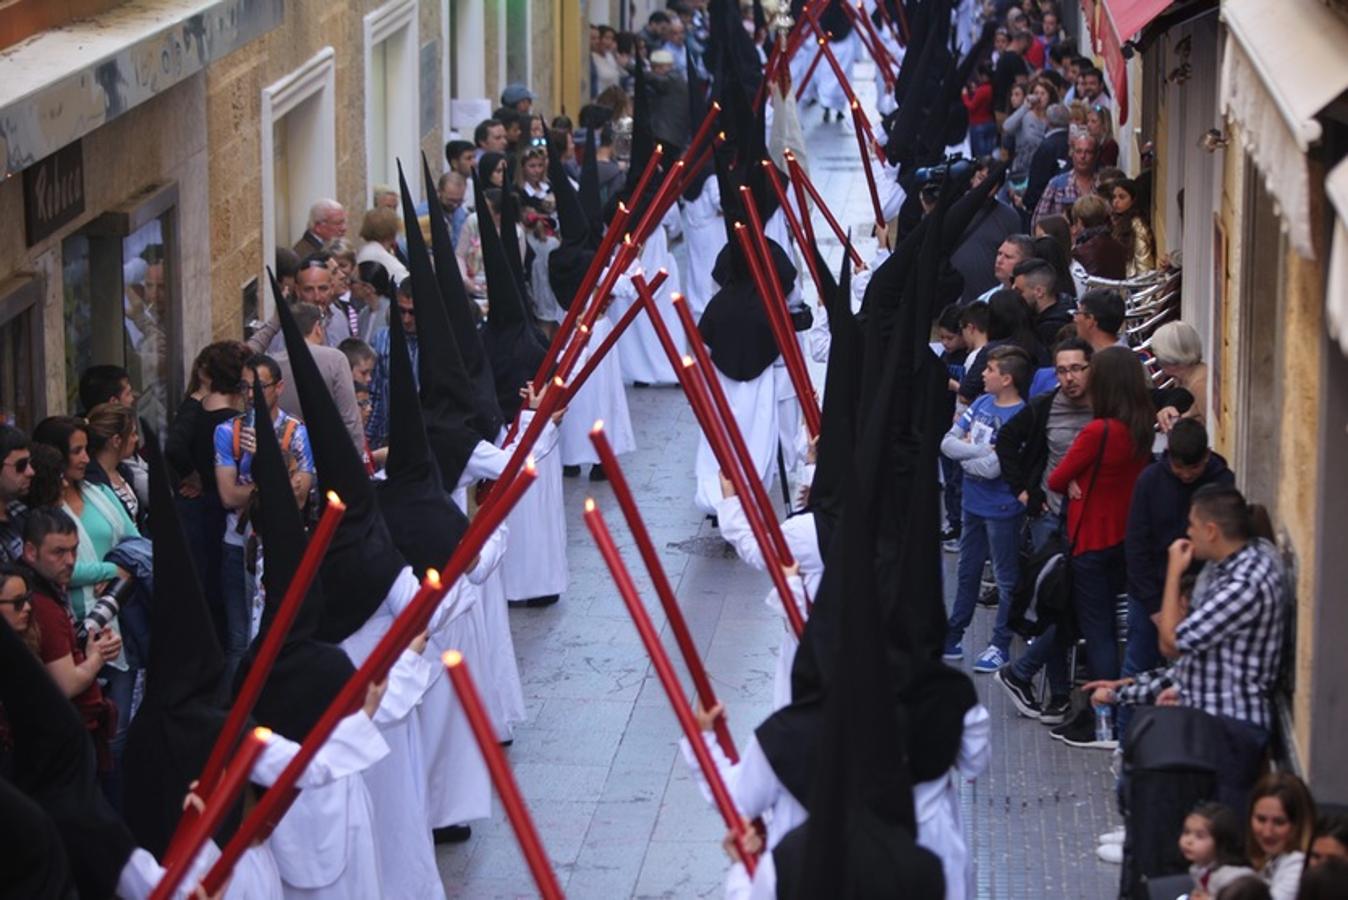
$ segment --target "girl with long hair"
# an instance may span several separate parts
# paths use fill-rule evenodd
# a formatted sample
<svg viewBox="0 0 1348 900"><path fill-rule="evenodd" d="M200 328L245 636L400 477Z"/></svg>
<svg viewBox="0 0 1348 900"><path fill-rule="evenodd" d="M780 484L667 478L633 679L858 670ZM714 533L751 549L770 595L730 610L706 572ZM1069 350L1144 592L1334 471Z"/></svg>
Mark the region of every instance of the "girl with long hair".
<svg viewBox="0 0 1348 900"><path fill-rule="evenodd" d="M1135 480L1152 460L1154 417L1149 381L1138 357L1125 347L1110 347L1094 353L1090 362L1090 389L1093 419L1078 435L1047 481L1049 489L1068 498L1067 533L1071 548L1073 608L1077 629L1086 644L1088 670L1092 679L1117 680L1120 663L1116 632L1116 599L1125 587L1124 539ZM1113 740L1097 740L1090 708L1052 732L1056 738L1074 746L1113 747Z"/></svg>

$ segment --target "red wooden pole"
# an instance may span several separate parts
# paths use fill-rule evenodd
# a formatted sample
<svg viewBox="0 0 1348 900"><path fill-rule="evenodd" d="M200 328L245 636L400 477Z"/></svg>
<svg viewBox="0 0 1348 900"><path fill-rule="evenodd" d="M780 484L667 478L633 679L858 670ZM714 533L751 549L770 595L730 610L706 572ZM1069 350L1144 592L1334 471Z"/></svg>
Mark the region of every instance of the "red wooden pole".
<svg viewBox="0 0 1348 900"><path fill-rule="evenodd" d="M747 202L747 209L754 226L752 231L757 240L757 253L748 230L742 223L735 223L734 231L749 264L768 318L785 364L811 437L819 435L820 416L812 385L787 311L785 298L773 267L771 258L756 210L750 197Z"/></svg>
<svg viewBox="0 0 1348 900"><path fill-rule="evenodd" d="M396 659L416 635L424 630L444 594L469 567L492 532L497 528L538 475L530 462L518 478L502 491L494 505L481 507L444 569L444 579L433 569L428 571L419 591L397 617L362 664L345 683L323 715L302 742L297 753L245 819L202 882L208 896L218 892L243 853L263 831L282 816L296 795L295 784L342 718L361 706L369 685L382 681Z"/></svg>
<svg viewBox="0 0 1348 900"><path fill-rule="evenodd" d="M566 403L570 402L617 342L628 327L642 310L643 306L638 302L632 304L614 324L609 333L589 356L579 372L567 384ZM667 270L660 269L650 283L652 290L658 290L668 276Z"/></svg>
<svg viewBox="0 0 1348 900"><path fill-rule="evenodd" d="M324 511L307 545L295 574L286 590L245 680L219 733L198 780L197 794L207 803L211 800L230 754L235 748L275 661L311 586L346 508L336 494L329 491ZM169 870L179 859L187 833L197 817L196 809L190 807L183 812L161 862Z"/></svg>
<svg viewBox="0 0 1348 900"><path fill-rule="evenodd" d="M810 180L791 152L787 150L786 155L792 181L805 189L821 212L840 243L848 244L847 236ZM855 266L860 266L864 263L854 247L849 252Z"/></svg>
<svg viewBox="0 0 1348 900"><path fill-rule="evenodd" d="M698 363L691 357L680 357L668 329L658 313L653 296L642 278L638 275L634 282L651 318L661 345L672 365L722 471L732 483L764 560L766 570L786 608L786 616L798 638L805 626L781 568L795 564L752 460L714 371L709 369L710 389L701 384ZM690 338L696 331L685 301L676 294L674 305ZM710 362L699 336L693 342L695 351ZM709 394L714 389L721 412L719 416Z"/></svg>
<svg viewBox="0 0 1348 900"><path fill-rule="evenodd" d="M203 813L194 819L181 843L179 858L171 864L165 864L165 873L150 894L150 900L166 900L171 897L188 872L190 865L204 844L220 826L233 805L235 799L246 784L257 760L271 739L271 730L264 728L255 728L242 744L227 768L222 769L223 775L211 799L206 801Z"/></svg>
<svg viewBox="0 0 1348 900"><path fill-rule="evenodd" d="M690 633L678 602L617 458L603 431L603 421L597 421L591 431L590 437L642 558L692 680L702 708L709 711L715 707L718 701ZM740 760L723 715L717 718L714 728L718 742L732 765Z"/></svg>
<svg viewBox="0 0 1348 900"><path fill-rule="evenodd" d="M593 499L586 498L584 519L611 573L655 668L677 718L699 764L719 812L731 833L747 870L752 877L757 860L748 852L746 827L705 744L671 664L638 594L636 588Z"/></svg>
<svg viewBox="0 0 1348 900"><path fill-rule="evenodd" d="M824 301L824 288L821 276L818 270L813 241L809 239L790 204L775 164L769 158L760 162L767 173L771 184L780 204L796 242L805 259L821 303Z"/></svg>
<svg viewBox="0 0 1348 900"><path fill-rule="evenodd" d="M483 499L482 505L489 503L502 484L509 485L520 471L547 422L559 406L565 394L564 384L561 376L555 376L545 392L539 406L516 446L501 475L492 485Z"/></svg>
<svg viewBox="0 0 1348 900"><path fill-rule="evenodd" d="M819 37L818 40L819 49L803 76L797 89L796 98L799 101L813 76L819 64L822 60L827 43L827 37Z"/></svg>
<svg viewBox="0 0 1348 900"><path fill-rule="evenodd" d="M851 112L856 126L855 131L861 163L866 179L867 186L875 217L877 229L882 232L887 228L873 170L870 164L870 156L860 128L860 118L862 114L858 103L854 99L851 104Z"/></svg>
<svg viewBox="0 0 1348 900"><path fill-rule="evenodd" d="M455 649L443 654L442 660L453 688L458 696L487 765L492 779L540 894L546 900L561 900L564 895L544 849L541 840L503 752L462 654Z"/></svg>

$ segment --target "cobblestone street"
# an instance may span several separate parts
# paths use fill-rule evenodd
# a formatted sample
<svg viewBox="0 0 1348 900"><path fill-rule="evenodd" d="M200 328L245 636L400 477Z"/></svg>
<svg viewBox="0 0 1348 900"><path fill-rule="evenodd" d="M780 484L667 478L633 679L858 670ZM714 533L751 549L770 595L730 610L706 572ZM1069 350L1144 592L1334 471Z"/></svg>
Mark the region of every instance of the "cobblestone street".
<svg viewBox="0 0 1348 900"><path fill-rule="evenodd" d="M510 612L530 719L517 727L509 757L566 892L576 898L720 896L727 863L720 847L721 823L714 809L704 802L677 748L678 726L619 597L580 517L585 497L596 497L657 625L668 638L662 614L608 486L580 479L566 481L571 584L555 608ZM763 602L769 581L740 562L692 504L696 424L681 392L674 388L628 389L639 450L621 460L740 746L769 710L780 618ZM1095 837L1116 825L1108 752L1072 749L1050 739L1047 727L1020 717L988 677L977 677L978 691L993 714L993 752L990 769L978 782L964 787L963 803L976 869L976 898L1110 897L1119 869L1095 860ZM439 864L450 897L527 897L533 886L499 804L493 820L475 824L473 838L463 846L439 848ZM860 235L868 230L869 202L864 181L855 164L855 138L836 124L820 126L817 108L802 111L814 178L842 223ZM965 646L981 649L991 629L992 610L979 610ZM947 554L947 596L953 596L954 555ZM824 253L836 267L842 248L829 239ZM859 242L867 259L874 241Z"/></svg>

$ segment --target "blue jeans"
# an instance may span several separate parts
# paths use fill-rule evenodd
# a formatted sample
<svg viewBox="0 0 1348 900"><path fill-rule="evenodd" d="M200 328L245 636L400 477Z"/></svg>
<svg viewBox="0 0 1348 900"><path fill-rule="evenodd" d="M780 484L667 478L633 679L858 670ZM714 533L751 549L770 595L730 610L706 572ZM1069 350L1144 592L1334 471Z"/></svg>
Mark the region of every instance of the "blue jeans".
<svg viewBox="0 0 1348 900"><path fill-rule="evenodd" d="M111 769L100 776L101 786L107 800L119 813L122 809L122 762L132 710L136 673L135 669L122 670L106 665L100 669L98 677L103 681L103 693L115 704L117 711L117 728L109 744L111 759Z"/></svg>
<svg viewBox="0 0 1348 900"><path fill-rule="evenodd" d="M1092 680L1117 679L1119 671L1116 618L1116 598L1124 590L1126 572L1123 543L1108 548L1080 553L1072 559L1073 599L1079 632L1085 642L1089 675Z"/></svg>
<svg viewBox="0 0 1348 900"><path fill-rule="evenodd" d="M1128 618L1127 641L1120 676L1126 678L1159 667L1163 662L1159 649L1157 630L1145 607L1130 596L1128 602ZM1120 733L1125 731L1132 715L1132 706L1123 705L1117 707L1117 720Z"/></svg>
<svg viewBox="0 0 1348 900"><path fill-rule="evenodd" d="M961 502L963 469L958 463L942 455L940 461L943 489L944 511L949 530L955 530L961 528Z"/></svg>
<svg viewBox="0 0 1348 900"><path fill-rule="evenodd" d="M991 644L999 649L1004 655L1008 654L1012 635L1008 626L1013 593L1019 577L1018 553L1023 515L1018 514L1003 519L985 518L964 509L957 572L957 589L955 603L948 624L947 647L961 642L965 630L971 621L979 593L983 568L990 554L999 596L997 612Z"/></svg>
<svg viewBox="0 0 1348 900"><path fill-rule="evenodd" d="M974 157L982 157L990 154L996 149L997 141L997 126L995 122L974 125L970 125L968 131L970 143L970 151Z"/></svg>
<svg viewBox="0 0 1348 900"><path fill-rule="evenodd" d="M222 547L221 582L226 622L225 639L222 643L230 673L247 650L249 638L252 593L250 580L244 564L244 548L225 542Z"/></svg>

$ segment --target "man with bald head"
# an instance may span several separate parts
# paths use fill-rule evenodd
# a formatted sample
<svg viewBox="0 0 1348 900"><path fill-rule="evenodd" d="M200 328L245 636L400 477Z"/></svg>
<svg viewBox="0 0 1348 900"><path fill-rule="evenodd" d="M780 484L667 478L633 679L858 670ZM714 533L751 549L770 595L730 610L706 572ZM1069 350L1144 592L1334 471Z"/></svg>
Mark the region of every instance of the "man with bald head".
<svg viewBox="0 0 1348 900"><path fill-rule="evenodd" d="M460 232L467 217L468 210L464 206L467 184L465 178L456 171L451 170L441 175L437 183L437 195L444 213L444 217L449 228L453 243L458 246Z"/></svg>
<svg viewBox="0 0 1348 900"><path fill-rule="evenodd" d="M327 242L345 236L347 228L347 214L343 206L335 200L325 198L317 201L311 206L306 230L300 239L294 246L294 250L302 259L320 251Z"/></svg>

